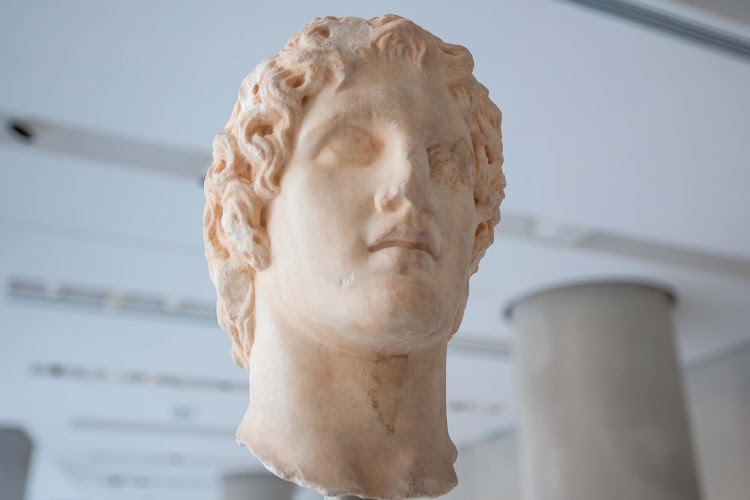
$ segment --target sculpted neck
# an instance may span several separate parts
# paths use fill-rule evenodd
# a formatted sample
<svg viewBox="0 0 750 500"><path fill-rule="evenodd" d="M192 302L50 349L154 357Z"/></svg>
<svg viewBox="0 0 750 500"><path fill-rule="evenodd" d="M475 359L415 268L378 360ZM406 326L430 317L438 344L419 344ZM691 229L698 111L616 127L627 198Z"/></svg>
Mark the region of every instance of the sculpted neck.
<svg viewBox="0 0 750 500"><path fill-rule="evenodd" d="M312 338L309 332L290 331L257 308L255 335L249 363L250 405L237 433L238 442L249 447L265 466L279 476L330 496L343 495L388 499L437 496L451 490L457 481L453 467L457 454L447 432L445 400L445 365L447 344L443 341L422 351L392 356L354 354L331 347Z"/></svg>

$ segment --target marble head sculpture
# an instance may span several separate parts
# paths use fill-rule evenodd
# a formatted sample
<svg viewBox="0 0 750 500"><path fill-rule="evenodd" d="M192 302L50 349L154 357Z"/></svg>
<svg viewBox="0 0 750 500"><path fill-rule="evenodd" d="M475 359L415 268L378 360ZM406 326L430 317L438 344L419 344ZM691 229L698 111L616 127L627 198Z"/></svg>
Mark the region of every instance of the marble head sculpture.
<svg viewBox="0 0 750 500"><path fill-rule="evenodd" d="M214 140L214 158L205 180L204 236L211 277L218 293L217 312L221 327L231 336L233 360L249 372L250 403L236 437L276 475L327 495L355 495L368 498L393 499L443 495L457 483L453 465L458 454L447 432L445 392L446 344L459 327L468 298L469 280L492 240L505 184L502 168L501 113L472 74L473 58L465 47L446 43L405 18L390 15L372 18L317 18L290 39L278 55L264 60L243 81L228 125Z"/></svg>

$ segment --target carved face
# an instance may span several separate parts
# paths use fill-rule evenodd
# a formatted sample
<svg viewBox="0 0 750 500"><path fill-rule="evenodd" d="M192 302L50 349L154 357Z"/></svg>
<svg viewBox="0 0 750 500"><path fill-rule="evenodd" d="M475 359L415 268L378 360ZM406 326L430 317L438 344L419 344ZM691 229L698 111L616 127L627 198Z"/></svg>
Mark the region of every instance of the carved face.
<svg viewBox="0 0 750 500"><path fill-rule="evenodd" d="M445 340L462 301L478 220L473 195L475 160L469 131L442 77L422 73L409 63L365 63L338 88L329 86L312 101L298 131L296 147L282 177L280 192L269 205L266 225L270 242L270 265L256 276L256 294L291 328L318 336L319 340L349 350L396 353Z"/></svg>

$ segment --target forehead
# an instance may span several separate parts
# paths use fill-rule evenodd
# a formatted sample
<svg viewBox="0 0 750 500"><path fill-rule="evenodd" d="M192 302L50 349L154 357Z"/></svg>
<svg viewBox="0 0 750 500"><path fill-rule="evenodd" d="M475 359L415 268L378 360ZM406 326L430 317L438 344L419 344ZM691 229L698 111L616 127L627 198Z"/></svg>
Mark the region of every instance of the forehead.
<svg viewBox="0 0 750 500"><path fill-rule="evenodd" d="M390 129L399 131L413 139L431 143L468 136L469 132L458 107L441 75L435 71L425 73L410 62L367 62L357 67L339 86L329 85L316 97L302 124L300 137L305 137L306 133L324 126L349 125L368 127L386 126Z"/></svg>

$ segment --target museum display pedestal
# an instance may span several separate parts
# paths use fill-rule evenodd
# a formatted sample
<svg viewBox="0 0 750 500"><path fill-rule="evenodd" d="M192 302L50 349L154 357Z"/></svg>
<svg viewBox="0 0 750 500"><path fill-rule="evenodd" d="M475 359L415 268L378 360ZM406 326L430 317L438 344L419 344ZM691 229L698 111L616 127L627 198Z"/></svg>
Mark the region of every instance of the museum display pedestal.
<svg viewBox="0 0 750 500"><path fill-rule="evenodd" d="M631 283L590 283L547 290L521 300L508 309L514 323L520 372L522 481L526 500L697 500L699 496L680 368L675 350L672 315L674 296L666 290L647 285Z"/></svg>
<svg viewBox="0 0 750 500"><path fill-rule="evenodd" d="M24 496L33 446L31 441L25 432L19 429L11 428L0 428L0 498L7 500L23 500Z"/></svg>
<svg viewBox="0 0 750 500"><path fill-rule="evenodd" d="M282 480L268 473L244 473L224 476L222 479L222 500L292 500L295 488L292 483Z"/></svg>

